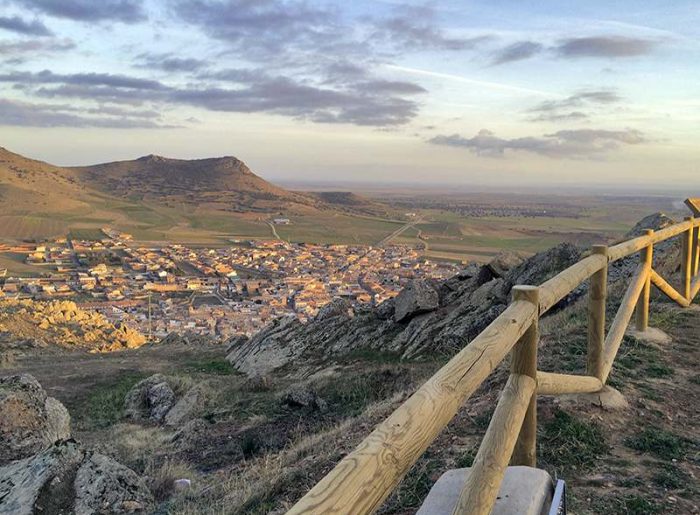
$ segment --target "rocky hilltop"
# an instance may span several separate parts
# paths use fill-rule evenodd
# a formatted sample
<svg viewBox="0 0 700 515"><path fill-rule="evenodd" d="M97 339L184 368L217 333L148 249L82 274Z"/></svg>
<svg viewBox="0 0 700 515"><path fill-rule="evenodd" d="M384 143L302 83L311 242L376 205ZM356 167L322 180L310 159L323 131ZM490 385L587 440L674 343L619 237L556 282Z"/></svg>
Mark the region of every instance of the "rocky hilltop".
<svg viewBox="0 0 700 515"><path fill-rule="evenodd" d="M517 284L538 285L584 257L586 251L570 243L564 243L528 258L512 253L502 253L485 265L471 265L455 276L444 281L414 281L395 298L386 301L376 308L354 309L342 299L337 299L322 309L315 319L305 324L292 317L279 319L245 342L232 342L231 351L227 358L236 369L250 376L264 375L287 366L300 367L302 363L312 365L354 353L371 352L392 355L401 360L414 359L436 354L451 355L463 347L497 317L507 306L510 300L510 289ZM678 245L678 241L667 241L658 245L654 263L661 271L672 271L678 267L678 258L667 252ZM675 222L668 217L659 213L644 218L627 234L627 238L642 235L645 229L661 229ZM610 265L610 280L613 284L632 275L638 263L637 256L631 256ZM554 312L585 294L588 286L584 283L554 307Z"/></svg>
<svg viewBox="0 0 700 515"><path fill-rule="evenodd" d="M81 310L73 301L61 301L45 302L29 300L4 299L0 301L0 348L21 347L23 342L30 346L38 346L43 347L51 345L68 348L78 348L94 352L107 352L138 347L146 343L146 338L140 333L123 324L113 325L100 313Z"/></svg>

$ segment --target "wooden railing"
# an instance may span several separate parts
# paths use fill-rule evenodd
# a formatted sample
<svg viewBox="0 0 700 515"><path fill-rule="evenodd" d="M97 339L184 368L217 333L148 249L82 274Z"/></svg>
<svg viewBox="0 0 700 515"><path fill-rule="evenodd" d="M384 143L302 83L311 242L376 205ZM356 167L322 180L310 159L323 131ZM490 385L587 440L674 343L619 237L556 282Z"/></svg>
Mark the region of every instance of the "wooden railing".
<svg viewBox="0 0 700 515"><path fill-rule="evenodd" d="M508 464L536 466L536 396L599 392L605 385L626 330L636 310L636 330L647 330L651 283L680 305L687 308L700 289L699 262L700 198L685 201L698 218L688 217L682 222L610 247L599 245L593 247L590 255L539 286L515 286L511 303L502 314L436 373L386 419L290 510L289 514L368 514L377 509L465 402L508 354L512 354L510 376L503 390L453 514L490 514ZM588 311L588 351L586 376L537 371L538 321L542 315L589 278ZM640 251L640 261L607 334L605 330L608 264ZM682 291L677 291L652 268L653 245L680 235L682 239Z"/></svg>

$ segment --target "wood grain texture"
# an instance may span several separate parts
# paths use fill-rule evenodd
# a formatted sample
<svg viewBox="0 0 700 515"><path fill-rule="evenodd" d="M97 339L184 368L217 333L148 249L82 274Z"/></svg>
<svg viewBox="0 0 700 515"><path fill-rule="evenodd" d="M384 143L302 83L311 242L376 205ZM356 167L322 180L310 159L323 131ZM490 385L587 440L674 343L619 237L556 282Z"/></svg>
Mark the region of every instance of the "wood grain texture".
<svg viewBox="0 0 700 515"><path fill-rule="evenodd" d="M466 482L452 515L486 515L490 514L497 497L503 477L515 445L515 441L529 405L529 401L535 392L536 382L533 378L520 374L511 374L501 395L484 438L478 451Z"/></svg>
<svg viewBox="0 0 700 515"><path fill-rule="evenodd" d="M534 467L536 466L537 403L537 395L532 395L513 451L512 464ZM537 375L537 354L539 339L538 316L516 344L512 352L511 373L526 375L536 381ZM527 286L515 286L512 291L514 300L528 301L535 306L539 306L539 287Z"/></svg>
<svg viewBox="0 0 700 515"><path fill-rule="evenodd" d="M601 382L605 383L609 374L623 338L634 311L636 303L646 283L647 277L650 271L644 264L640 264L637 269L625 294L622 300L605 341L604 356Z"/></svg>
<svg viewBox="0 0 700 515"><path fill-rule="evenodd" d="M651 244L640 251L640 263L647 269L646 280L642 292L636 306L636 330L642 332L647 330L649 321L649 309L651 285L651 273L653 258L653 244ZM645 231L647 236L653 236L654 231L650 229Z"/></svg>
<svg viewBox="0 0 700 515"><path fill-rule="evenodd" d="M527 301L515 301L479 335L435 374L418 390L383 422L290 510L289 514L371 514L383 501L475 390L508 353L533 322L537 313L537 307Z"/></svg>
<svg viewBox="0 0 700 515"><path fill-rule="evenodd" d="M537 378L537 393L540 395L554 395L584 393L592 393L600 391L603 387L603 383L598 378L591 376L574 375L545 372L539 371Z"/></svg>
<svg viewBox="0 0 700 515"><path fill-rule="evenodd" d="M667 296L678 304L683 307L689 307L690 302L661 276L656 271L652 269L650 275L651 282L661 291Z"/></svg>
<svg viewBox="0 0 700 515"><path fill-rule="evenodd" d="M690 227L684 233L681 256L682 280L683 295L687 300L691 301L691 287L693 276L692 267L693 269L693 253L694 221L693 217L688 217L684 220L691 223Z"/></svg>
<svg viewBox="0 0 700 515"><path fill-rule="evenodd" d="M594 254L583 259L542 284L539 291L540 305L540 314L544 313L571 292L571 291L596 272L607 266L608 260L606 257L599 254Z"/></svg>
<svg viewBox="0 0 700 515"><path fill-rule="evenodd" d="M606 260L605 266L592 275L589 289L587 313L588 326L587 339L587 373L600 379L602 375L603 353L605 334L608 266L607 261L608 246L603 245L592 246L592 254L604 256Z"/></svg>
<svg viewBox="0 0 700 515"><path fill-rule="evenodd" d="M691 226L691 222L685 221L657 231L651 237L646 235L635 238L610 247L609 246L608 256L610 261L615 261L639 251L651 244L655 244L683 233Z"/></svg>

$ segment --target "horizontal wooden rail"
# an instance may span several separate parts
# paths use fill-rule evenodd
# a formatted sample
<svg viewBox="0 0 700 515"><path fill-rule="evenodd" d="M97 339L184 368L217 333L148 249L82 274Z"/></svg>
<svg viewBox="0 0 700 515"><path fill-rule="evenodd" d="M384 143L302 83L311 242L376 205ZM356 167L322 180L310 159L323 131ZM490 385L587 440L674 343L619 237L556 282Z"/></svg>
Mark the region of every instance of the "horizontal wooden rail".
<svg viewBox="0 0 700 515"><path fill-rule="evenodd" d="M380 505L433 440L454 416L459 408L503 359L534 321L537 314L537 306L525 301L515 301L475 339L456 355L383 422L290 510L289 514L359 514L370 513Z"/></svg>
<svg viewBox="0 0 700 515"><path fill-rule="evenodd" d="M630 320L634 312L638 300L646 281L650 269L643 264L639 265L625 294L605 340L603 356L602 383L605 383L609 374Z"/></svg>
<svg viewBox="0 0 700 515"><path fill-rule="evenodd" d="M596 272L607 266L608 259L605 255L597 254L593 254L583 259L545 282L541 285L539 290L540 304L540 314L544 313L567 295L580 284Z"/></svg>
<svg viewBox="0 0 700 515"><path fill-rule="evenodd" d="M689 307L690 302L653 269L651 271L651 282L661 291L672 300L684 307Z"/></svg>
<svg viewBox="0 0 700 515"><path fill-rule="evenodd" d="M610 247L609 246L608 255L610 261L615 261L635 253L652 244L657 243L686 232L694 223L690 221L684 221L657 231L651 236L641 236Z"/></svg>
<svg viewBox="0 0 700 515"><path fill-rule="evenodd" d="M648 314L648 289L651 282L680 305L687 306L700 290L698 239L696 227L700 227L700 219L691 219L610 247L594 246L593 253L542 284L539 288L519 287L514 289L514 299L504 312L438 371L386 419L331 471L291 508L289 514L368 514L377 509L465 402L520 340L520 346L514 354L513 369L476 457L471 473L461 494L455 513L488 514L494 505L507 464L516 446L522 447L514 459L520 460L534 448L533 429L536 421L533 401L538 394L590 393L600 391L606 382L634 311L638 308L638 325L646 327ZM537 319L590 277L592 292L589 299L587 376L536 371ZM637 268L625 293L607 335L604 331L607 264L643 250L641 263ZM682 267L685 283L685 295L677 291L652 268L651 259L654 244L681 235L685 238ZM687 204L700 216L700 199L688 199ZM528 430L521 433L526 416Z"/></svg>
<svg viewBox="0 0 700 515"><path fill-rule="evenodd" d="M592 393L600 391L603 387L603 383L597 377L589 376L562 374L538 371L537 376L537 393L540 395L556 395L565 394Z"/></svg>
<svg viewBox="0 0 700 515"><path fill-rule="evenodd" d="M472 467L452 515L486 515L490 514L494 504L527 410L536 387L535 380L524 374L511 374L502 393Z"/></svg>

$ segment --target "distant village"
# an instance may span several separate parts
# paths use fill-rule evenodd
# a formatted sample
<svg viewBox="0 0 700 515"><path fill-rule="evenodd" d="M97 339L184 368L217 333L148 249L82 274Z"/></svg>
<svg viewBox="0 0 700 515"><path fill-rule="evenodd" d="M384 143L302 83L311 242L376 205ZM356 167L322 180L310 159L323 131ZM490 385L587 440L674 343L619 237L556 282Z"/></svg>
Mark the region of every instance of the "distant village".
<svg viewBox="0 0 700 515"><path fill-rule="evenodd" d="M0 276L0 297L25 298L36 300L69 299L75 301L79 307L98 311L113 323L122 322L153 339L161 338L171 333L183 334L189 332L221 339L240 334L250 335L279 316L294 314L303 321L316 315L319 309L336 297L343 297L355 304L378 304L394 296L413 278L445 278L458 272L454 264L426 260L409 246L397 245L385 246L293 244L280 241L232 241L229 246L221 248L190 248L175 244L156 247L141 246L133 242L131 235L104 227L100 240L61 238L39 244L0 244L0 252L22 257L26 264L36 267L37 273L31 277L17 277L7 272Z"/></svg>

